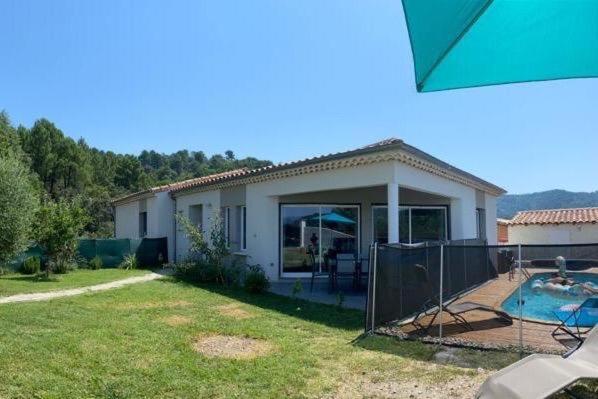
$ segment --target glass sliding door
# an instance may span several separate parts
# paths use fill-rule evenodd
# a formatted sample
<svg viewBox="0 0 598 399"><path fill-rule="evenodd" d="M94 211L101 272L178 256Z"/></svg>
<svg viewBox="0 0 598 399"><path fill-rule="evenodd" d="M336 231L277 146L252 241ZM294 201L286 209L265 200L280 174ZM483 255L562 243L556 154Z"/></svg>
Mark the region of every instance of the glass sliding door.
<svg viewBox="0 0 598 399"><path fill-rule="evenodd" d="M399 209L399 239L401 243L409 244L428 241L448 240L448 231L447 208L434 206L401 206ZM372 208L373 226L373 239L379 243L388 243L388 235L387 231L388 221L387 206L375 206Z"/></svg>
<svg viewBox="0 0 598 399"><path fill-rule="evenodd" d="M320 234L319 211L319 207L313 206L302 206L286 205L281 207L282 238L281 242L282 252L282 272L288 274L312 272L312 260L309 251L313 250L316 257L319 256L319 246L317 241Z"/></svg>
<svg viewBox="0 0 598 399"><path fill-rule="evenodd" d="M302 277L312 272L312 251L317 271L322 271L324 267L324 257L333 251L338 254L359 254L359 206L355 205L281 205L281 259L282 275L288 277Z"/></svg>

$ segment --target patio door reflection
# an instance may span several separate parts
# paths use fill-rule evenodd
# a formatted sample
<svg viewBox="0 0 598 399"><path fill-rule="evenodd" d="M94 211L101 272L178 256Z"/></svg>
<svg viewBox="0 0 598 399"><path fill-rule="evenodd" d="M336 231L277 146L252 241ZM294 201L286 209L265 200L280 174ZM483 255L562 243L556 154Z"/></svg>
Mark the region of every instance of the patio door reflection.
<svg viewBox="0 0 598 399"><path fill-rule="evenodd" d="M314 264L317 271L325 271L325 257L334 254L353 254L358 255L359 247L359 206L353 205L284 205L281 208L281 252L282 274L288 277L306 275L312 272L312 268Z"/></svg>

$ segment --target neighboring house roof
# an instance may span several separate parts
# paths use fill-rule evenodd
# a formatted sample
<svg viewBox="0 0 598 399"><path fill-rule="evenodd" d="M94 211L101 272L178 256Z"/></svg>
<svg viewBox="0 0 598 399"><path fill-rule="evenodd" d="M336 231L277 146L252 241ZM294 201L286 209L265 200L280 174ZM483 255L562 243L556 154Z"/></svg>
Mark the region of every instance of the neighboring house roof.
<svg viewBox="0 0 598 399"><path fill-rule="evenodd" d="M497 218L497 224L500 225L507 225L511 222L510 221L509 219Z"/></svg>
<svg viewBox="0 0 598 399"><path fill-rule="evenodd" d="M112 201L113 205L121 204L142 198L147 197L160 192L168 192L176 190L195 186L196 185L207 184L215 182L227 177L243 173L248 170L247 167L233 170L186 180L165 185L155 187L123 196Z"/></svg>
<svg viewBox="0 0 598 399"><path fill-rule="evenodd" d="M509 221L509 225L528 225L565 224L598 223L598 208L594 207L595 208L578 208L564 209L544 210L522 211L517 213L513 219Z"/></svg>
<svg viewBox="0 0 598 399"><path fill-rule="evenodd" d="M133 200L158 191L168 191L175 196L186 191L202 190L208 188L213 189L241 184L245 184L297 175L301 174L368 164L385 161L396 160L411 166L490 193L498 196L507 192L501 188L438 159L396 138L391 138L352 150L324 155L301 160L277 164L251 170L246 168L218 174L188 180L135 193L113 201L115 205Z"/></svg>

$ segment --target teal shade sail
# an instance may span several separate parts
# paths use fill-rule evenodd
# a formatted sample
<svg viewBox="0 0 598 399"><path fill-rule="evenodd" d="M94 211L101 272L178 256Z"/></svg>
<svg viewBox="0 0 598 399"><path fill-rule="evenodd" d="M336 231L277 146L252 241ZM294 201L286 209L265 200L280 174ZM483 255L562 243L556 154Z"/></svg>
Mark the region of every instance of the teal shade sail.
<svg viewBox="0 0 598 399"><path fill-rule="evenodd" d="M598 77L598 0L403 0L403 6L409 32L415 67L417 90L423 92L521 82L561 79Z"/></svg>

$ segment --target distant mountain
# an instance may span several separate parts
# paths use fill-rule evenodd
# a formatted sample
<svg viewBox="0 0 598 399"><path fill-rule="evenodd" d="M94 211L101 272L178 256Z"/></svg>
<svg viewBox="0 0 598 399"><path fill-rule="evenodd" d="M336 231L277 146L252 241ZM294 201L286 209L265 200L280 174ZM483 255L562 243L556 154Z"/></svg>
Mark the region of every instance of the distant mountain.
<svg viewBox="0 0 598 399"><path fill-rule="evenodd" d="M544 192L516 195L504 195L498 199L497 210L498 217L510 219L519 211L527 210L572 208L583 207L598 207L598 191L594 192L571 192L563 190L553 190Z"/></svg>

